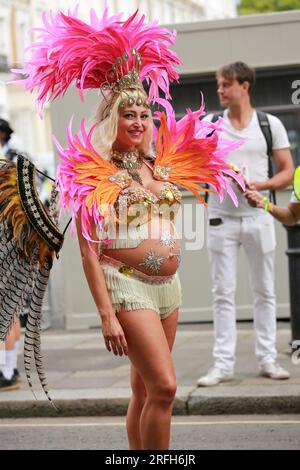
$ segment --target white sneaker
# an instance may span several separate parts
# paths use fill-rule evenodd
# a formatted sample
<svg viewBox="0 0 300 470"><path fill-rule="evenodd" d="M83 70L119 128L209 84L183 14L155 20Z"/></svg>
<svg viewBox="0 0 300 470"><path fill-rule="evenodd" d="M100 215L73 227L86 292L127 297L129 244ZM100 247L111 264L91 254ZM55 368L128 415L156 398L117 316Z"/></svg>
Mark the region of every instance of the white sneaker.
<svg viewBox="0 0 300 470"><path fill-rule="evenodd" d="M226 382L232 380L233 378L233 373L224 370L216 367L212 367L208 372L207 374L201 377L197 380L197 386L207 387L216 385L222 382Z"/></svg>
<svg viewBox="0 0 300 470"><path fill-rule="evenodd" d="M276 380L280 380L289 379L290 377L290 373L285 369L281 367L278 363L274 362L270 362L260 366L259 375L270 378Z"/></svg>

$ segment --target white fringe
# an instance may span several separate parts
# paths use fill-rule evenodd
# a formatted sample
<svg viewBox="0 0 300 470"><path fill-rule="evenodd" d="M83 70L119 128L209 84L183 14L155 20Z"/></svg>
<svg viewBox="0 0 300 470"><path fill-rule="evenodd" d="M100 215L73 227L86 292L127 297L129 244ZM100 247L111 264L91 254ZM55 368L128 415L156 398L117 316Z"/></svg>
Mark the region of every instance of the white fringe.
<svg viewBox="0 0 300 470"><path fill-rule="evenodd" d="M125 310L148 309L152 309L161 315L164 316L171 312L181 304L181 287L179 277L177 272L172 280L164 284L151 284L123 274L119 273L115 267L108 265L100 264L105 274L106 283L112 302L118 313L124 305Z"/></svg>

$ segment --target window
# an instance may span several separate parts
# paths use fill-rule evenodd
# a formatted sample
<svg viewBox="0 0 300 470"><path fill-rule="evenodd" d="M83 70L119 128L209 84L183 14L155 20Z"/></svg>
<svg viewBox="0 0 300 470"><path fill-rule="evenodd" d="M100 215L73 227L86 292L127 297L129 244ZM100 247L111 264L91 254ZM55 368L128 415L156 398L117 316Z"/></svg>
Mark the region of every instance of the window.
<svg viewBox="0 0 300 470"><path fill-rule="evenodd" d="M18 62L22 62L24 59L24 46L28 41L27 28L25 23L20 23L18 26L17 38L18 46L18 54L17 58Z"/></svg>
<svg viewBox="0 0 300 470"><path fill-rule="evenodd" d="M282 121L288 133L291 145L291 150L295 165L300 165L300 104L292 104L292 93L296 90L292 89L292 82L300 79L300 68L293 68L289 69L275 69L257 72L257 82L253 93L252 100L253 106L275 115ZM176 111L177 119L184 115L186 108L191 107L194 109L199 108L201 101L200 91L204 97L206 113L221 110L216 90L216 82L214 74L204 76L181 77L180 84L171 84L171 94L173 98L172 104Z"/></svg>
<svg viewBox="0 0 300 470"><path fill-rule="evenodd" d="M2 17L0 17L0 54L3 54L5 51L5 45L6 47L5 40L6 35L5 26L5 19Z"/></svg>
<svg viewBox="0 0 300 470"><path fill-rule="evenodd" d="M10 50L10 37L11 31L10 33L9 26L10 22L9 19L10 17L8 8L2 6L1 8L0 25L0 54L2 58L1 63L6 62L6 64L9 60ZM3 67L0 68L3 70Z"/></svg>
<svg viewBox="0 0 300 470"><path fill-rule="evenodd" d="M291 110L283 111L273 112L283 123L288 133L293 159L295 166L300 165L300 106L296 107L295 105L295 110Z"/></svg>
<svg viewBox="0 0 300 470"><path fill-rule="evenodd" d="M26 11L20 10L16 14L16 30L17 52L17 59L18 65L21 65L24 60L25 56L24 51L26 47L30 42L31 40L29 32L30 26L30 14L29 10Z"/></svg>
<svg viewBox="0 0 300 470"><path fill-rule="evenodd" d="M14 136L17 142L17 146L18 150L26 152L30 155L34 157L34 138L33 123L31 111L25 109L21 109L16 112L11 112L11 121L13 126L14 132Z"/></svg>

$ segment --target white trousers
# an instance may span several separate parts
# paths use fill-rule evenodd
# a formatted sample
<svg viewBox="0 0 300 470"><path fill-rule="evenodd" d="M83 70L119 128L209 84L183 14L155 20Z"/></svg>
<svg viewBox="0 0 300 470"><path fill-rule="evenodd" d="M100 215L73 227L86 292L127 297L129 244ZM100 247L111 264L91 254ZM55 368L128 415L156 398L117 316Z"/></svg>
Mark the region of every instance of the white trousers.
<svg viewBox="0 0 300 470"><path fill-rule="evenodd" d="M208 218L218 217L222 218L222 224L215 226L209 224L207 241L210 261L213 290L214 346L213 353L215 366L230 372L234 370L236 342L236 323L235 302L236 280L236 266L239 247L243 246L248 259L251 289L253 294L254 326L256 335L255 348L255 353L260 364L276 361L276 307L274 283L274 270L275 236L274 221L270 215L259 212L257 216L243 217L211 216Z"/></svg>

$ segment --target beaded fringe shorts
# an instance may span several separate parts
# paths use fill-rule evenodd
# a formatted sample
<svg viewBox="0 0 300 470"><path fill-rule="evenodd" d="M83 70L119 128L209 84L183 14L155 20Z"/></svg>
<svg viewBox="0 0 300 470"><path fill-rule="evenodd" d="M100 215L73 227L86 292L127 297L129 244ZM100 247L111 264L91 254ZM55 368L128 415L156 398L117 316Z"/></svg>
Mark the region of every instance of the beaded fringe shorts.
<svg viewBox="0 0 300 470"><path fill-rule="evenodd" d="M119 312L123 307L127 310L148 309L153 310L159 314L161 319L168 317L181 303L181 286L178 273L172 276L149 276L131 267L104 255L100 255L99 261L104 273L107 287L111 300L116 312Z"/></svg>

